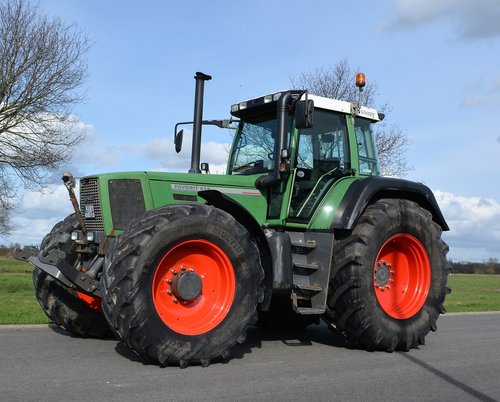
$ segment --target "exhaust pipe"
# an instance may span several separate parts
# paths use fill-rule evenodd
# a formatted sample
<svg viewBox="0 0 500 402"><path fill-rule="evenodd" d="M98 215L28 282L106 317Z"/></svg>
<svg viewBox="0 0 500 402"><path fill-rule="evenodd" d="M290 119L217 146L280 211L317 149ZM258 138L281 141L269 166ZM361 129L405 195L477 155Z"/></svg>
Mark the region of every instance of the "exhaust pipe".
<svg viewBox="0 0 500 402"><path fill-rule="evenodd" d="M212 77L200 72L196 72L195 77L196 83L195 94L193 134L192 145L191 167L188 173L201 173L200 166L201 140L201 131L203 116L203 106L204 86L204 82L212 79Z"/></svg>
<svg viewBox="0 0 500 402"><path fill-rule="evenodd" d="M287 91L282 94L279 99L277 105L277 140L275 144L274 156L275 162L273 169L268 175L261 176L256 180L255 184L257 188L261 189L273 186L282 180L280 165L283 161L282 151L286 148L288 128L287 125L287 120L290 102L292 99L292 91Z"/></svg>

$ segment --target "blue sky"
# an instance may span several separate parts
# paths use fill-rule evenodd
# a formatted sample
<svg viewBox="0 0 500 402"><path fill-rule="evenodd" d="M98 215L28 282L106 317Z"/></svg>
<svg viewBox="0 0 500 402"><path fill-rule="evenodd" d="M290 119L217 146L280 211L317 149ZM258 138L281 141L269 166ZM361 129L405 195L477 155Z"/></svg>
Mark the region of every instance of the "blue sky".
<svg viewBox="0 0 500 402"><path fill-rule="evenodd" d="M246 2L210 1L105 1L40 0L40 8L46 13L78 24L95 42L88 55L89 77L86 87L87 101L75 109L88 138L73 159L63 170L71 170L77 175L114 171L141 170L188 170L189 151L177 156L171 144L175 122L191 119L193 114L194 71L202 71L214 77L206 84L204 118L227 118L231 103L290 87L290 77L321 67L333 65L345 57L353 67L358 67L378 86L381 103L388 101L393 109L387 118L406 131L412 142L407 155L414 169L406 178L423 182L434 190L452 230L444 236L450 247L450 257L456 260L481 260L491 257L500 258L500 131L498 119L500 110L500 0L396 0L345 2L323 1L256 1ZM58 183L50 186L44 194L26 192L15 220L16 228L3 242L38 243L51 226L72 210L63 187ZM205 133L201 160L210 162L213 169L222 169L229 137L218 130Z"/></svg>

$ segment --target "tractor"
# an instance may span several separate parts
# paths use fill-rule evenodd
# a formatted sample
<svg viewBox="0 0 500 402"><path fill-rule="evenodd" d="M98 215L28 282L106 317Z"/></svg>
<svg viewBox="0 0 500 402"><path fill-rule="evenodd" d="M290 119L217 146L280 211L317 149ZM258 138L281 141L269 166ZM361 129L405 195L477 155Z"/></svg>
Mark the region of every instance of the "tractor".
<svg viewBox="0 0 500 402"><path fill-rule="evenodd" d="M231 105L230 120L203 120L204 86L211 77L198 71L196 75L194 121L176 124L173 139L177 153L182 149L184 131L179 125L192 124L191 166L188 173L130 172L91 175L80 179L79 202L75 193L75 180L70 172L62 175L75 211L47 233L38 249L25 249L16 256L34 265L33 278L37 300L50 319L76 336L102 338L114 335L147 360L163 365L209 365L213 360L227 359L234 344L245 342L248 326L255 325L300 329L323 320L350 343L366 350L405 351L423 344L429 331L435 331L439 315L444 313L448 268L446 257L448 249L440 235L449 228L430 189L421 183L381 176L373 126L385 116L361 104L365 74L355 76L360 98L351 103L317 96L302 90L281 91ZM235 132L225 174L209 174L209 164L200 162L203 125L214 125Z"/></svg>

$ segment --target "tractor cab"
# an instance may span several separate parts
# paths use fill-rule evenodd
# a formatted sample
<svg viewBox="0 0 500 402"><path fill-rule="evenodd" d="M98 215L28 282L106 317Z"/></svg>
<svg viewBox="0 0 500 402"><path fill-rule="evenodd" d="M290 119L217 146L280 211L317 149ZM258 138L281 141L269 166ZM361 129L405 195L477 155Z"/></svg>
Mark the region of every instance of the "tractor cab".
<svg viewBox="0 0 500 402"><path fill-rule="evenodd" d="M374 136L373 124L382 119L375 110L345 102L308 94L303 91L292 91L275 93L235 104L231 109L232 115L239 119L238 128L235 136L227 170L227 175L258 175L256 186L262 188L268 188L268 219L286 219L298 221L308 221L327 194L339 180L346 177L359 176L376 176L380 173ZM284 98L288 98L287 102L280 107L280 101Z"/></svg>

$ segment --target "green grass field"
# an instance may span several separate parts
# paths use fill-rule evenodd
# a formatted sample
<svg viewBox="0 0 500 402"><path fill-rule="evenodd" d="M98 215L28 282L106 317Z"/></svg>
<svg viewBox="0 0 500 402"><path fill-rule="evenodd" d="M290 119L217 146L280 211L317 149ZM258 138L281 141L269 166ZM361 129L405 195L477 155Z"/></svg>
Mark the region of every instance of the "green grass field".
<svg viewBox="0 0 500 402"><path fill-rule="evenodd" d="M492 311L500 311L500 275L479 275L453 274L449 276L448 284L452 289L452 293L447 296L445 306L448 312L469 312Z"/></svg>
<svg viewBox="0 0 500 402"><path fill-rule="evenodd" d="M42 324L50 322L36 300L34 293L34 289L31 277L32 266L25 262L7 259L0 259L0 324Z"/></svg>
<svg viewBox="0 0 500 402"><path fill-rule="evenodd" d="M8 259L0 259L0 324L41 324L50 322L36 300L31 276L32 266L24 262ZM448 312L465 312L500 311L500 275L470 275L454 274L449 277L449 285L452 289L452 293L447 297L445 306Z"/></svg>

